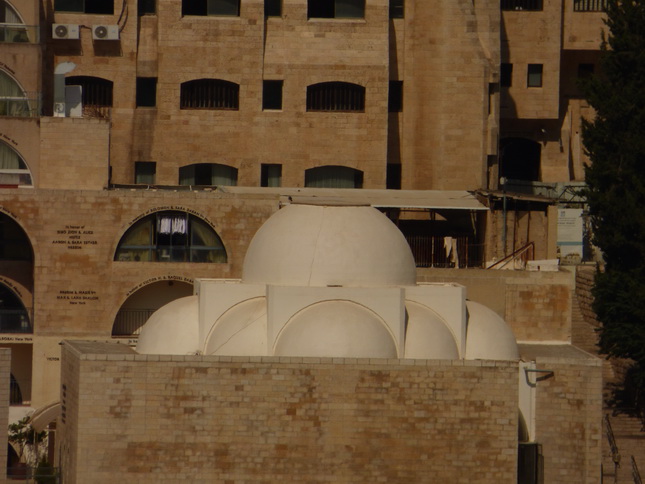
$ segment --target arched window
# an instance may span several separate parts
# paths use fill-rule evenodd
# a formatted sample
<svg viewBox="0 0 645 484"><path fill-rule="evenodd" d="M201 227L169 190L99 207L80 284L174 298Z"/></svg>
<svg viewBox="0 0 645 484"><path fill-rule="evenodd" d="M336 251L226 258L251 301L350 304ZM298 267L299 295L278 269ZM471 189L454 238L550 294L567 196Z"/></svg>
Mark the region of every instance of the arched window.
<svg viewBox="0 0 645 484"><path fill-rule="evenodd" d="M2 70L0 70L0 116L29 117L36 114L36 109L32 112L26 92L25 92L14 78Z"/></svg>
<svg viewBox="0 0 645 484"><path fill-rule="evenodd" d="M541 149L540 143L529 139L521 138L506 138L500 141L500 177L504 177L510 180L539 181L540 177L540 171Z"/></svg>
<svg viewBox="0 0 645 484"><path fill-rule="evenodd" d="M10 146L0 140L0 186L32 186L32 178L29 170L26 164L20 155Z"/></svg>
<svg viewBox="0 0 645 484"><path fill-rule="evenodd" d="M181 84L180 103L180 109L208 109L239 110L239 85L235 83L218 79L199 79L185 82Z"/></svg>
<svg viewBox="0 0 645 484"><path fill-rule="evenodd" d="M26 26L17 11L6 1L0 0L0 42L30 42L29 34L35 34L35 32L29 32Z"/></svg>
<svg viewBox="0 0 645 484"><path fill-rule="evenodd" d="M193 164L179 168L179 185L203 185L226 186L235 186L237 183L238 169L233 167L221 164L211 163L202 163L198 164Z"/></svg>
<svg viewBox="0 0 645 484"><path fill-rule="evenodd" d="M31 333L33 332L28 313L22 302L14 292L5 285L0 283L0 333Z"/></svg>
<svg viewBox="0 0 645 484"><path fill-rule="evenodd" d="M210 225L203 220L185 212L177 211L161 211L150 215L137 222L124 234L119 243L114 260L121 261L189 262L214 263L225 263L227 259L225 248L220 238Z"/></svg>
<svg viewBox="0 0 645 484"><path fill-rule="evenodd" d="M365 88L359 85L345 82L326 82L311 85L307 87L307 111L327 111L350 112L363 112L365 107Z"/></svg>
<svg viewBox="0 0 645 484"><path fill-rule="evenodd" d="M0 214L0 261L33 261L32 245L24 231L14 220L4 214Z"/></svg>
<svg viewBox="0 0 645 484"><path fill-rule="evenodd" d="M66 78L65 82L67 86L81 86L81 97L84 115L89 116L107 117L109 114L109 109L113 104L113 82L109 80L97 77L87 76L72 76Z"/></svg>
<svg viewBox="0 0 645 484"><path fill-rule="evenodd" d="M305 186L316 188L362 188L363 180L363 172L359 170L342 166L336 166L329 165L309 169L305 171Z"/></svg>

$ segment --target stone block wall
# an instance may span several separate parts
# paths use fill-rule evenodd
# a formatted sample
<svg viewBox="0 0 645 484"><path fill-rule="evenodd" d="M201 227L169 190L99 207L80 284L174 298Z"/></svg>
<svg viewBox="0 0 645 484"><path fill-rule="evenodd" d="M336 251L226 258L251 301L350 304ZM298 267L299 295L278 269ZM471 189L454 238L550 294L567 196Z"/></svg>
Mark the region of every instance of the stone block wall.
<svg viewBox="0 0 645 484"><path fill-rule="evenodd" d="M341 483L386 482L515 483L517 462L517 365L513 362L472 361L382 360L168 356L112 353L114 345L105 346L95 343L65 342L62 379L65 414L60 429L63 476L66 483L171 482L178 481L256 483L283 482L328 482Z"/></svg>
<svg viewBox="0 0 645 484"><path fill-rule="evenodd" d="M10 388L11 350L0 347L0 381L4 382L0 387L0 428L4 429L8 429L8 415L10 396ZM8 447L7 432L5 431L0 433L0 462L7 463L7 453ZM0 469L0 483L6 483L6 467L4 464Z"/></svg>

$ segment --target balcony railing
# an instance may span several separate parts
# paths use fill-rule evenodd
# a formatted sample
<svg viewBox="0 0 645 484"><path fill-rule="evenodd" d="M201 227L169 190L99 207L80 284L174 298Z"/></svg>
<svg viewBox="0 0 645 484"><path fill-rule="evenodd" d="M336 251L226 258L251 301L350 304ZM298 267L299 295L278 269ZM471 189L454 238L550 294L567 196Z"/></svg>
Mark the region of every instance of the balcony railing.
<svg viewBox="0 0 645 484"><path fill-rule="evenodd" d="M33 329L29 317L27 310L17 309L0 309L0 333L33 333Z"/></svg>
<svg viewBox="0 0 645 484"><path fill-rule="evenodd" d="M20 24L4 23L0 23L0 43L22 43L39 44L39 27L37 26Z"/></svg>
<svg viewBox="0 0 645 484"><path fill-rule="evenodd" d="M483 247L481 244L474 244L471 237L465 236L450 237L426 235L410 235L406 234L405 236L413 254L417 267L455 268L481 267L483 263L482 251Z"/></svg>
<svg viewBox="0 0 645 484"><path fill-rule="evenodd" d="M121 309L117 314L112 332L112 336L117 337L127 337L138 336L142 327L148 319L157 309Z"/></svg>
<svg viewBox="0 0 645 484"><path fill-rule="evenodd" d="M501 9L504 10L531 11L541 11L543 8L542 0L501 0Z"/></svg>
<svg viewBox="0 0 645 484"><path fill-rule="evenodd" d="M574 0L574 11L579 12L602 12L606 7L607 0Z"/></svg>
<svg viewBox="0 0 645 484"><path fill-rule="evenodd" d="M24 97L10 96L0 96L0 116L19 117L39 117L41 110L41 101L39 93L31 93L27 92Z"/></svg>

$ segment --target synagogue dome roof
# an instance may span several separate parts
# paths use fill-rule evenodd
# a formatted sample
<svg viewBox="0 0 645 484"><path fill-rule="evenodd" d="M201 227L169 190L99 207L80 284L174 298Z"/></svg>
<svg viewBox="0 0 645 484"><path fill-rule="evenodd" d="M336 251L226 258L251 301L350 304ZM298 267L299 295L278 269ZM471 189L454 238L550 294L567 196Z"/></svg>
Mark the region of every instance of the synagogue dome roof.
<svg viewBox="0 0 645 484"><path fill-rule="evenodd" d="M465 359L515 360L519 359L519 353L515 337L509 325L495 312L482 304L472 301L466 301L468 316Z"/></svg>
<svg viewBox="0 0 645 484"><path fill-rule="evenodd" d="M428 307L412 301L405 301L407 321L405 343L405 358L422 359L459 359L459 353L453 333L439 315Z"/></svg>
<svg viewBox="0 0 645 484"><path fill-rule="evenodd" d="M153 313L142 328L137 343L136 352L143 354L170 354L181 355L194 354L199 350L198 296L194 295L173 300Z"/></svg>
<svg viewBox="0 0 645 484"><path fill-rule="evenodd" d="M283 208L272 216L258 231L249 245L243 267L242 282L295 286L342 286L363 287L416 285L416 267L410 248L401 232L386 216L373 207L361 206L348 207L303 205L292 205Z"/></svg>

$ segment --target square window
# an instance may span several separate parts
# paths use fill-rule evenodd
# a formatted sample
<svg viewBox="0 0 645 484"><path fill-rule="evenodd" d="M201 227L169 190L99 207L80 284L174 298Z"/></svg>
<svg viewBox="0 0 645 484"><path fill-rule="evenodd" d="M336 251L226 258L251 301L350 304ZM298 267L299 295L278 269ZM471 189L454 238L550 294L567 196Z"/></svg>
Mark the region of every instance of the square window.
<svg viewBox="0 0 645 484"><path fill-rule="evenodd" d="M388 106L388 112L401 112L403 107L402 103L403 89L403 81L396 80L392 81L389 81Z"/></svg>
<svg viewBox="0 0 645 484"><path fill-rule="evenodd" d="M151 185L155 184L156 172L156 162L135 162L135 184L144 184Z"/></svg>
<svg viewBox="0 0 645 484"><path fill-rule="evenodd" d="M513 64L507 63L502 63L500 70L500 87L512 87L512 82Z"/></svg>
<svg viewBox="0 0 645 484"><path fill-rule="evenodd" d="M261 164L261 187L281 187L282 166L281 164Z"/></svg>
<svg viewBox="0 0 645 484"><path fill-rule="evenodd" d="M365 4L365 0L308 0L308 18L364 18Z"/></svg>
<svg viewBox="0 0 645 484"><path fill-rule="evenodd" d="M139 77L136 80L136 107L152 107L156 106L157 78Z"/></svg>
<svg viewBox="0 0 645 484"><path fill-rule="evenodd" d="M582 63L578 65L578 70L577 77L581 79L583 79L591 77L594 73L594 64L586 63Z"/></svg>
<svg viewBox="0 0 645 484"><path fill-rule="evenodd" d="M527 74L527 87L542 87L543 79L543 64L529 64Z"/></svg>
<svg viewBox="0 0 645 484"><path fill-rule="evenodd" d="M264 110L282 110L282 102L283 80L263 80L263 91L262 106Z"/></svg>
<svg viewBox="0 0 645 484"><path fill-rule="evenodd" d="M265 17L280 17L282 14L282 0L265 0L264 5L264 9Z"/></svg>
<svg viewBox="0 0 645 484"><path fill-rule="evenodd" d="M156 14L156 0L138 0L138 12L139 16L146 15L152 15Z"/></svg>
<svg viewBox="0 0 645 484"><path fill-rule="evenodd" d="M239 16L239 0L208 0L207 5L207 15L232 16Z"/></svg>
<svg viewBox="0 0 645 484"><path fill-rule="evenodd" d="M404 18L404 0L390 0L389 11L389 17L393 19L396 18Z"/></svg>
<svg viewBox="0 0 645 484"><path fill-rule="evenodd" d="M75 12L84 13L84 0L54 0L54 10L58 12Z"/></svg>

